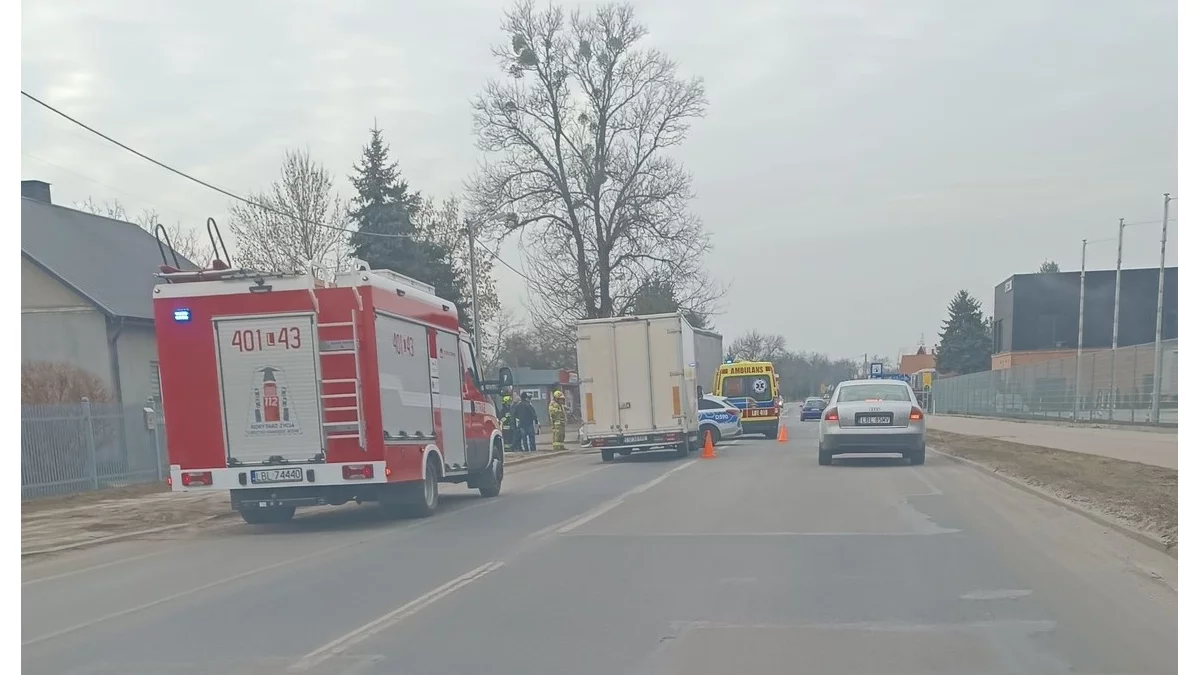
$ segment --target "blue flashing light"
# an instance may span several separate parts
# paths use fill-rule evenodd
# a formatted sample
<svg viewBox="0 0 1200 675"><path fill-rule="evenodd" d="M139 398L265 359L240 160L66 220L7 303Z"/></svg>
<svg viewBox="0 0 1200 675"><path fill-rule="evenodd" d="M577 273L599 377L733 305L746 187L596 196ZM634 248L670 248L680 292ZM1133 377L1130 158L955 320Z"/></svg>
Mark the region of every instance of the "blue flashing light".
<svg viewBox="0 0 1200 675"><path fill-rule="evenodd" d="M174 322L182 323L191 322L191 310L187 308L176 308L173 313Z"/></svg>

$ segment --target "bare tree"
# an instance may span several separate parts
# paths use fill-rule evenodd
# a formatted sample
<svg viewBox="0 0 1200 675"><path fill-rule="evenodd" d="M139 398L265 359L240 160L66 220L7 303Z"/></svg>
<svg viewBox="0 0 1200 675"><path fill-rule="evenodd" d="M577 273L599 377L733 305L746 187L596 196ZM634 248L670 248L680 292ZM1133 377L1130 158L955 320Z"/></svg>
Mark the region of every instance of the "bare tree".
<svg viewBox="0 0 1200 675"><path fill-rule="evenodd" d="M439 202L431 198L426 199L426 207L416 212L416 224L428 239L448 251L455 276L463 280L463 287L459 290L462 298L472 297L470 270L471 263L468 238L466 234L466 224L459 198L453 194ZM494 256L477 244L475 256L475 265L478 282L479 299L471 299L473 316L472 330L482 330L493 322L501 308L493 274ZM478 304L477 311L474 303Z"/></svg>
<svg viewBox="0 0 1200 675"><path fill-rule="evenodd" d="M481 329L481 353L478 357L482 372L489 375L495 372L498 367L505 364L505 350L511 339L515 335L522 332L523 328L510 311L501 308L497 311L489 322L484 324Z"/></svg>
<svg viewBox="0 0 1200 675"><path fill-rule="evenodd" d="M747 333L733 340L726 349L727 358L755 361L775 361L787 355L786 339L782 335L774 334L764 334L755 330Z"/></svg>
<svg viewBox="0 0 1200 675"><path fill-rule="evenodd" d="M114 219L135 224L151 234L156 234L157 225L161 223L164 227L172 249L182 257L200 266L204 266L209 262L208 258L212 255L208 245L202 245L195 231L183 228L181 223L168 224L162 221L160 216L155 209L143 209L138 215L131 217L122 203L115 199L110 202L98 203L90 196L82 202L77 202L72 206L79 210Z"/></svg>
<svg viewBox="0 0 1200 675"><path fill-rule="evenodd" d="M230 226L238 241L239 259L242 266L268 272L305 271L325 280L349 268L347 232L350 228L346 204L334 193L332 176L326 168L313 160L306 149L286 152L278 178L267 191L252 195L249 200L269 208L236 203L230 208Z"/></svg>
<svg viewBox="0 0 1200 675"><path fill-rule="evenodd" d="M692 196L690 175L665 152L683 143L691 122L703 115L707 104L701 80L680 78L675 65L665 54L641 45L648 30L636 20L630 5L607 5L587 14L576 10L568 20L559 6L537 9L534 0L519 0L501 24L511 43L492 50L507 75L489 83L473 103L478 146L490 156L468 185L475 210L492 215L498 239L518 232L528 268L534 324L566 324L577 318L609 317L626 313L646 286L666 277L674 282L684 309L702 310L724 292L708 283L701 259L710 248L708 232L687 207Z"/></svg>

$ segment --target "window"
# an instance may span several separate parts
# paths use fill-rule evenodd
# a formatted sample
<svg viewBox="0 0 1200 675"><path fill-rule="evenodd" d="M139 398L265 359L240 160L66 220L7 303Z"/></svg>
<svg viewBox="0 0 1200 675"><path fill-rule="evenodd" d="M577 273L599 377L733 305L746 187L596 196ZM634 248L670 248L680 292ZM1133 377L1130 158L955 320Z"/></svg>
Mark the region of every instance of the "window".
<svg viewBox="0 0 1200 675"><path fill-rule="evenodd" d="M473 347L470 342L464 340L460 340L460 352L462 359L464 369L474 384L476 388L482 389L482 380L478 370Z"/></svg>
<svg viewBox="0 0 1200 675"><path fill-rule="evenodd" d="M700 401L699 409L704 410L720 409L723 407L721 405L711 399L703 398Z"/></svg>
<svg viewBox="0 0 1200 675"><path fill-rule="evenodd" d="M838 402L862 402L874 400L903 402L912 401L908 386L901 383L863 383L843 386L838 395Z"/></svg>

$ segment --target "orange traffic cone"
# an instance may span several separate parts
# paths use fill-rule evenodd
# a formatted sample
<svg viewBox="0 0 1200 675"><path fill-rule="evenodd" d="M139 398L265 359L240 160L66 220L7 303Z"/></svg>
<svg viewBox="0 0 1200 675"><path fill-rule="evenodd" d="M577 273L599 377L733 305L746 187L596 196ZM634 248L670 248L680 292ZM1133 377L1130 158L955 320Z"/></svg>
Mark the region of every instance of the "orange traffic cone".
<svg viewBox="0 0 1200 675"><path fill-rule="evenodd" d="M705 440L701 456L702 459L712 459L716 458L715 449L712 439L711 432L707 431L705 433Z"/></svg>
<svg viewBox="0 0 1200 675"><path fill-rule="evenodd" d="M777 436L777 442L784 443L788 442L788 438L787 427L783 425L780 425L779 432Z"/></svg>

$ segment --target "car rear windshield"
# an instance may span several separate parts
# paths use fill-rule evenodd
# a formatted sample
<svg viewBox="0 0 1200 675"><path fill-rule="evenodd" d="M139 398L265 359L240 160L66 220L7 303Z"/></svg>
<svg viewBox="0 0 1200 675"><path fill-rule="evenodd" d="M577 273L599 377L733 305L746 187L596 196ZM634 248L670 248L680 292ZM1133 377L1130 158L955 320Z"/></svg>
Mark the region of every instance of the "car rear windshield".
<svg viewBox="0 0 1200 675"><path fill-rule="evenodd" d="M819 398L809 398L805 400L805 405L819 405L823 403L823 399Z"/></svg>
<svg viewBox="0 0 1200 675"><path fill-rule="evenodd" d="M722 390L719 395L730 398L750 398L760 402L768 402L773 400L774 394L772 384L772 379L770 375L747 375L726 377L722 380Z"/></svg>
<svg viewBox="0 0 1200 675"><path fill-rule="evenodd" d="M896 401L905 402L911 400L907 387L901 384L871 384L845 385L838 394L838 402L861 402L871 400Z"/></svg>

